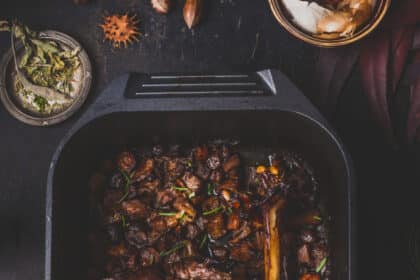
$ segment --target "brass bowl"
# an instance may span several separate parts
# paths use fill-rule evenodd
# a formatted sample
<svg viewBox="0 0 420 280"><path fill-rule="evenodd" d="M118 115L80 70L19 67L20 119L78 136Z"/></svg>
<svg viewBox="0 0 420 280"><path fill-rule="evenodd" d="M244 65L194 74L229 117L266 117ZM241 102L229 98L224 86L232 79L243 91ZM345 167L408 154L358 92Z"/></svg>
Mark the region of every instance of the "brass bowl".
<svg viewBox="0 0 420 280"><path fill-rule="evenodd" d="M297 38L310 44L321 47L334 47L341 46L353 43L363 38L373 31L383 19L390 5L391 0L378 0L375 10L368 23L367 23L353 34L347 37L343 37L331 39L320 38L313 35L304 31L295 25L287 16L281 3L281 0L268 0L271 8L272 12L279 23L290 33Z"/></svg>

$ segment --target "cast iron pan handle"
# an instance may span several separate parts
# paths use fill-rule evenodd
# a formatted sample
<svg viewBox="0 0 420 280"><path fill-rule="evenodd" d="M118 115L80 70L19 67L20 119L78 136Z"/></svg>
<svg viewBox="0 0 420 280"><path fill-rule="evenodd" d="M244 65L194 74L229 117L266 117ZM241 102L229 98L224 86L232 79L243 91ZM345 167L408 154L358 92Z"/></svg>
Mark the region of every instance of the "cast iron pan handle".
<svg viewBox="0 0 420 280"><path fill-rule="evenodd" d="M324 126L329 127L328 123L296 86L280 71L268 69L248 74L242 74L204 75L180 74L172 75L162 74L150 75L134 73L121 76L111 83L84 114L75 126L75 129L100 116L111 113L122 112L163 111L221 111L246 110L281 110L295 112L308 117L318 122Z"/></svg>

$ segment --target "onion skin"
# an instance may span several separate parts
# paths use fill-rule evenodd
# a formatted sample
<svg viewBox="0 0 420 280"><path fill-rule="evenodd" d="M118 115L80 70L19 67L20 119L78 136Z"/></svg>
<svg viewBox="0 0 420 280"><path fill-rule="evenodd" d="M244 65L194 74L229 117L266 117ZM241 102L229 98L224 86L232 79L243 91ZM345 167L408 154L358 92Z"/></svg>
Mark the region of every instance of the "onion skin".
<svg viewBox="0 0 420 280"><path fill-rule="evenodd" d="M265 228L264 253L264 260L265 280L279 280L281 275L281 233L279 228L281 219L281 211L284 207L287 202L283 199L277 199L275 202L269 205L264 205L263 210L263 216Z"/></svg>

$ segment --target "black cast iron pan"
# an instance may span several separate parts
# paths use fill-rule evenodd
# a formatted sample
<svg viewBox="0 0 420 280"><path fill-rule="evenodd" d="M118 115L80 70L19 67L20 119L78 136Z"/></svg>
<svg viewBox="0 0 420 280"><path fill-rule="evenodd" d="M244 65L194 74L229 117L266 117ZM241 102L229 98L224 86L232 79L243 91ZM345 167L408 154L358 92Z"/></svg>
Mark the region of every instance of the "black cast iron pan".
<svg viewBox="0 0 420 280"><path fill-rule="evenodd" d="M126 147L142 147L158 142L162 144L178 143L188 145L213 139L239 139L244 151L257 161L259 155L272 151L290 150L298 153L313 166L320 183L322 201L326 212L330 217L330 242L333 280L345 280L356 279L355 254L354 176L350 159L342 144L327 122L313 106L283 74L274 70L265 70L254 74L234 75L158 75L127 74L112 82L61 141L53 157L48 175L46 215L45 280L87 279L88 264L89 220L89 202L88 181L90 176L98 167L101 161Z"/></svg>

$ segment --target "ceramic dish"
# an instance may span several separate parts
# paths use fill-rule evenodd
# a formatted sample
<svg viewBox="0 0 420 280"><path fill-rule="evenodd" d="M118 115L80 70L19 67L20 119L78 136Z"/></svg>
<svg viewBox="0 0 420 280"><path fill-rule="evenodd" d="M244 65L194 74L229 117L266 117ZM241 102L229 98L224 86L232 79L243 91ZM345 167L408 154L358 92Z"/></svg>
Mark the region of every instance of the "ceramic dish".
<svg viewBox="0 0 420 280"><path fill-rule="evenodd" d="M373 31L383 19L389 7L391 0L367 0L358 2L368 3L372 6L368 16L363 13L367 12L360 9L357 15L350 15L349 10L337 12L332 12L317 4L316 1L312 1L294 0L268 0L272 11L278 22L290 33L297 38L313 45L323 47L333 47L345 45L355 42L363 38ZM319 26L326 30L343 27L339 33L319 33ZM335 5L353 5L356 1L348 0L345 4L341 1L331 0L333 3L339 3ZM355 21L361 16L365 17L365 20L358 20L362 23L356 24ZM324 15L325 13L330 15L333 14L326 22Z"/></svg>
<svg viewBox="0 0 420 280"><path fill-rule="evenodd" d="M80 66L75 72L72 84L74 89L72 93L73 98L70 103L55 108L47 112L38 112L31 107L30 103L25 102L25 97L16 88L16 72L14 69L13 55L11 49L5 54L1 62L0 73L0 98L3 104L10 114L17 119L27 124L37 126L47 126L59 123L67 119L75 113L82 105L86 99L90 89L92 76L91 73L91 64L87 54L77 41L71 37L60 32L47 30L39 33L40 38L54 41L64 49L80 49L78 56L80 62ZM23 47L20 42L16 44L16 51L18 59L23 54Z"/></svg>

